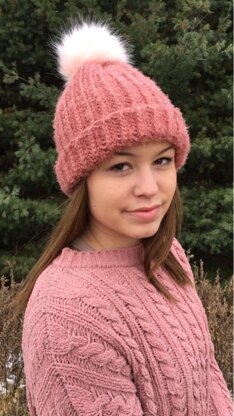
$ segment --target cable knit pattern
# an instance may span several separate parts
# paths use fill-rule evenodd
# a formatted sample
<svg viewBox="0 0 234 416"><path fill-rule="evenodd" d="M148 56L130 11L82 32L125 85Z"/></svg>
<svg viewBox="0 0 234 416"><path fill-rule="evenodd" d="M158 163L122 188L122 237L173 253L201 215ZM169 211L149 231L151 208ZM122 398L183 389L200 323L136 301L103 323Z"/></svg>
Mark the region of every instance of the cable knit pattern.
<svg viewBox="0 0 234 416"><path fill-rule="evenodd" d="M88 252L78 252L66 247L61 253L44 271L39 277L30 299L25 313L22 344L25 367L28 405L32 416L74 416L222 416L231 416L232 412L231 398L222 374L215 359L213 346L210 336L205 312L194 286L179 287L162 268L157 271L157 278L167 287L177 300L176 305L172 304L148 282L142 266L143 246L140 244L130 248ZM171 250L182 265L193 283L193 275L188 261L178 241L174 240Z"/></svg>

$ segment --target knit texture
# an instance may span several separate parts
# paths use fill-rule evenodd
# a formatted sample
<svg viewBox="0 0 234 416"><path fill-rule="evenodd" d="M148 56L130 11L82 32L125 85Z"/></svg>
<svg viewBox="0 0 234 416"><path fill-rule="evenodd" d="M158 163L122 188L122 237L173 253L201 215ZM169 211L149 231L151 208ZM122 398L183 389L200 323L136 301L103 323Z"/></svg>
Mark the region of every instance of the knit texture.
<svg viewBox="0 0 234 416"><path fill-rule="evenodd" d="M194 286L179 287L163 269L158 270L157 277L179 301L174 306L149 283L144 273L142 263L144 247L140 244L129 248L89 252L79 252L65 247L61 253L45 270L39 277L27 306L24 320L22 348L25 367L28 405L32 416L37 416L100 416L231 416L232 412L231 398L222 374L214 357L214 349L210 336L205 312ZM193 282L192 272L184 252L177 240L174 240L171 250L182 265Z"/></svg>
<svg viewBox="0 0 234 416"><path fill-rule="evenodd" d="M73 189L82 177L86 177L94 168L109 158L114 151L129 146L153 141L157 142L165 140L174 145L176 150L175 155L175 162L177 169L183 166L189 152L190 144L186 125L180 110L173 105L167 95L158 87L154 81L129 64L117 62L106 62L102 64L93 62L88 62L79 67L75 74L66 86L57 103L54 120L54 135L58 157L55 166L55 172L62 191L68 195L72 194Z"/></svg>

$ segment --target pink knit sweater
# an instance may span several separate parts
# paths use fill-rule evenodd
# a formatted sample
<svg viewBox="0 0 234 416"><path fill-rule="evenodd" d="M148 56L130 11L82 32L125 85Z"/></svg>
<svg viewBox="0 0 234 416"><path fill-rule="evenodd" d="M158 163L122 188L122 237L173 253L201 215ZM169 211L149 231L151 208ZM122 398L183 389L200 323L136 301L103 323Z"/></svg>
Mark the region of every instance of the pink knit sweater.
<svg viewBox="0 0 234 416"><path fill-rule="evenodd" d="M174 306L149 283L143 271L142 262L143 248L140 244L130 248L88 252L79 252L69 248L64 248L61 253L44 271L39 277L29 301L25 315L23 333L23 353L25 368L28 405L32 416L143 416L231 416L232 412L231 398L222 374L216 362L205 313L194 286L179 287L163 270L159 270L158 278L179 301ZM175 239L171 249L193 281L192 272L183 250Z"/></svg>

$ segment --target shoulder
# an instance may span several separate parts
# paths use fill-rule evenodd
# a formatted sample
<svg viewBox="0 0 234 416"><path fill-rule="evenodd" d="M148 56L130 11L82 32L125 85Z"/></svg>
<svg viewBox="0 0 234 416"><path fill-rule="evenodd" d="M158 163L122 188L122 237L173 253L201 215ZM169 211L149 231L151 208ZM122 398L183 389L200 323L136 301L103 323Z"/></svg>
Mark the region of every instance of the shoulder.
<svg viewBox="0 0 234 416"><path fill-rule="evenodd" d="M66 298L69 304L71 299L81 299L85 289L91 291L91 281L98 286L98 282L92 278L93 274L92 268L72 267L68 264L61 262L61 255L56 258L40 273L34 286L28 305L31 309L38 305L45 310L50 309L51 305L55 304Z"/></svg>
<svg viewBox="0 0 234 416"><path fill-rule="evenodd" d="M194 278L191 266L188 258L186 254L184 249L180 243L176 238L174 238L172 244L171 248L171 252L179 262L185 271L192 282L194 282Z"/></svg>
<svg viewBox="0 0 234 416"><path fill-rule="evenodd" d="M126 310L124 302L119 301L114 289L109 285L107 289L98 273L94 271L70 270L56 266L52 263L39 277L29 302L24 318L22 348L26 374L30 378L33 373L33 382L37 382L38 375L42 377L57 368L67 371L70 362L79 362L83 367L85 363L85 375L92 365L108 368L113 367L115 371L119 369L125 373L131 371L126 362L137 362L140 353L137 341L132 338L131 326L125 316ZM68 360L68 365L61 367L64 360ZM120 287L123 293L124 288Z"/></svg>
<svg viewBox="0 0 234 416"><path fill-rule="evenodd" d="M71 334L87 332L95 337L108 337L110 344L116 337L116 333L110 323L119 321L118 313L111 288L107 291L99 274L89 269L73 269L61 266L56 262L52 262L40 275L35 285L27 307L24 319L24 334L26 338L38 337L38 334L46 340L44 347L50 351L55 347L58 348L58 345L65 345L67 339Z"/></svg>
<svg viewBox="0 0 234 416"><path fill-rule="evenodd" d="M174 238L172 244L171 248L171 252L179 259L183 261L186 257L187 259L185 251L181 244L178 240L179 239Z"/></svg>
<svg viewBox="0 0 234 416"><path fill-rule="evenodd" d="M123 385L131 393L135 388L130 377L131 371L129 364L130 359L135 360L131 351L132 345L137 348L136 342L131 338L130 330L123 324L105 289L100 285L101 279L93 271L73 270L60 265L55 262L45 269L39 277L29 302L25 315L22 347L27 384L37 404L43 403L46 409L53 405L59 408L59 401L62 400L61 410L72 404L76 410L89 406L87 395L91 385L95 395L95 386L99 385L102 379L102 387L107 379L107 388L112 398L112 379L114 383L114 391L121 391ZM44 410L45 414L50 414Z"/></svg>

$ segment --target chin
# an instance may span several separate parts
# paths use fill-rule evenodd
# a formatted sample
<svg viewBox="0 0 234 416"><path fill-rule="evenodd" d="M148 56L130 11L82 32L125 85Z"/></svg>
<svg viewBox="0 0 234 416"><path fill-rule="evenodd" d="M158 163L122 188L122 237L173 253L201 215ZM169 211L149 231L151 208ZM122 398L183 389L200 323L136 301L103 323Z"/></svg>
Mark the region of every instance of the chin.
<svg viewBox="0 0 234 416"><path fill-rule="evenodd" d="M145 229L143 232L133 235L133 237L137 239L141 239L148 238L154 236L157 232L159 228L160 227L154 227L154 229L152 228L153 229L146 231Z"/></svg>

